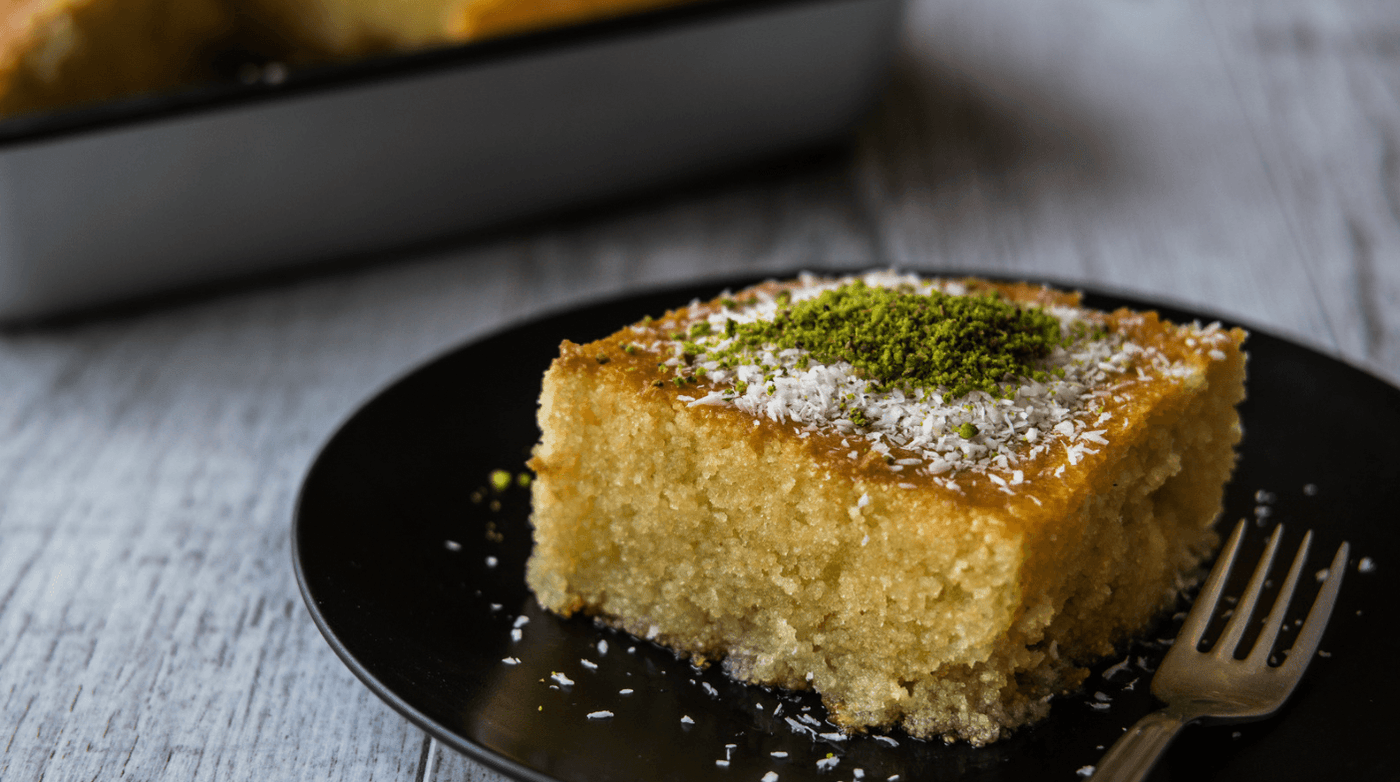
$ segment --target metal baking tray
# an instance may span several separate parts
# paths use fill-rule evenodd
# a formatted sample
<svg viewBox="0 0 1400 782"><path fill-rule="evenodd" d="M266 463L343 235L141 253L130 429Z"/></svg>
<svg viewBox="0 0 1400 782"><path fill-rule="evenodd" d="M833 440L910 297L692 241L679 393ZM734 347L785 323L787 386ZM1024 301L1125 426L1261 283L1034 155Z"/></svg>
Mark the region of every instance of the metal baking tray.
<svg viewBox="0 0 1400 782"><path fill-rule="evenodd" d="M291 72L250 84L215 85L0 123L0 320L11 324L291 266L367 255L631 192L835 139L850 130L874 98L893 51L905 0L705 0L627 17L443 49Z"/></svg>

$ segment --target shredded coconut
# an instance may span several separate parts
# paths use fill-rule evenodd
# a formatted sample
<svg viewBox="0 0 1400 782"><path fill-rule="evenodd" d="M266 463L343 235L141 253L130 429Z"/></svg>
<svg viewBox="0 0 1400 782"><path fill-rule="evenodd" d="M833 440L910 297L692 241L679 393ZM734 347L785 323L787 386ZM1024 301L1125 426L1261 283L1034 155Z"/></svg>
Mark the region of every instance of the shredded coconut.
<svg viewBox="0 0 1400 782"><path fill-rule="evenodd" d="M1041 381L1023 377L1008 399L977 390L945 401L945 388L884 387L859 375L849 363L822 364L803 349L767 347L718 360L735 343L725 326L773 320L786 301L800 302L850 283L858 278L822 279L805 274L779 297L764 291L725 306L695 306L685 316L659 324L675 337L638 346L664 356L663 364L695 373L687 379L698 386L698 394L678 397L686 403L733 407L761 419L844 436L842 453L852 461L863 461L874 455L883 458L891 471L932 477L967 472L989 476L1000 490L1012 495L1031 482L1022 466L1025 460L1060 448L1071 466L1078 464L1111 441L1113 416L1102 408L1113 392L1154 377L1184 378L1192 371L1153 347L1135 344L1118 331L1102 332L1102 315L1085 309L1055 304L1041 308L1059 320L1066 341L1041 362L1049 377ZM960 295L967 292L961 282L878 271L858 277L868 286ZM1228 337L1219 327L1191 326L1193 338L1212 345ZM944 479L934 482L959 492L955 482Z"/></svg>

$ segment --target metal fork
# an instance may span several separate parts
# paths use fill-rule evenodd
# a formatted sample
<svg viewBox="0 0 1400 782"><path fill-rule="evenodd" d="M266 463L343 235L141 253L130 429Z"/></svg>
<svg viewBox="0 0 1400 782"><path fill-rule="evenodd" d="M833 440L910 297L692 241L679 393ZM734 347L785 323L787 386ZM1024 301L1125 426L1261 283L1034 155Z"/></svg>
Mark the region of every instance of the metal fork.
<svg viewBox="0 0 1400 782"><path fill-rule="evenodd" d="M1151 693L1166 706L1143 717L1110 748L1091 776L1097 782L1135 782L1144 778L1182 727L1194 723L1234 723L1261 720L1277 712L1294 690L1316 650L1340 589L1349 550L1347 542L1341 543L1309 613L1282 665L1272 667L1268 661L1305 560L1312 534L1308 531L1250 653L1240 661L1234 655L1253 612L1282 533L1282 525L1276 527L1244 593L1218 641L1206 653L1197 649L1216 609L1243 536L1245 524L1242 520L1235 528L1151 684Z"/></svg>

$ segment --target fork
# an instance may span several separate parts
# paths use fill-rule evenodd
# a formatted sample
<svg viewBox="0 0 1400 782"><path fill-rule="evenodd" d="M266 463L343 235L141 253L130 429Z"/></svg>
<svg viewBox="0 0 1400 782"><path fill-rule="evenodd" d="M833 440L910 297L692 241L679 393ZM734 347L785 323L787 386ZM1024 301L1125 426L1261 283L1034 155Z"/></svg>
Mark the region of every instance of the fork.
<svg viewBox="0 0 1400 782"><path fill-rule="evenodd" d="M1191 723L1225 724L1262 720L1277 712L1294 690L1317 649L1340 588L1349 550L1347 542L1341 543L1310 611L1282 665L1270 666L1270 655L1307 555L1313 532L1307 531L1254 646L1244 660L1234 656L1257 602L1282 533L1282 524L1276 527L1245 591L1219 638L1209 651L1199 651L1202 636L1214 614L1243 537L1245 523L1242 519L1236 526L1169 651L1152 680L1151 693L1166 706L1143 717L1114 744L1091 775L1096 782L1135 782L1144 778L1179 731Z"/></svg>

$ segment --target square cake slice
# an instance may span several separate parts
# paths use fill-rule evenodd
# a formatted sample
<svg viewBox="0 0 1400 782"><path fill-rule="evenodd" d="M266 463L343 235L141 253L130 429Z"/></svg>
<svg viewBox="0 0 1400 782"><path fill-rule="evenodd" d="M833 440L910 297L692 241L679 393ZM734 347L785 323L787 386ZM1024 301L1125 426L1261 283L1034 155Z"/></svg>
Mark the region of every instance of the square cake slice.
<svg viewBox="0 0 1400 782"><path fill-rule="evenodd" d="M580 612L724 669L739 681L818 691L833 721L852 731L900 726L911 735L984 744L1047 714L1050 697L1080 683L1084 664L1109 653L1166 608L1217 541L1212 531L1241 432L1235 406L1244 398L1244 331L1167 323L1151 312L1097 312L1081 308L1078 295L1025 284L929 279L874 271L861 277L775 282L645 320L585 346L566 341L543 381L532 489L535 544L526 580L543 606L564 616Z"/></svg>

